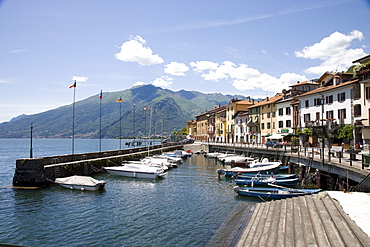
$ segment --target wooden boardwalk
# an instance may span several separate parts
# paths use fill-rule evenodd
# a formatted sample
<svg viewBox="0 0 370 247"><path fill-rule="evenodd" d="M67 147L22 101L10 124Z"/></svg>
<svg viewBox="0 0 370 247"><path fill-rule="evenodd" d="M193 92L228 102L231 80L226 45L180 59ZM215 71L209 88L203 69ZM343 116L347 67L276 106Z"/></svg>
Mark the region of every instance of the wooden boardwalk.
<svg viewBox="0 0 370 247"><path fill-rule="evenodd" d="M370 239L368 235L357 226L354 222L343 210L338 202L330 197L326 192L315 195L311 195L261 203L256 204L247 224L239 233L236 241L229 242L228 246L296 246L333 246L337 247L344 246L370 246Z"/></svg>

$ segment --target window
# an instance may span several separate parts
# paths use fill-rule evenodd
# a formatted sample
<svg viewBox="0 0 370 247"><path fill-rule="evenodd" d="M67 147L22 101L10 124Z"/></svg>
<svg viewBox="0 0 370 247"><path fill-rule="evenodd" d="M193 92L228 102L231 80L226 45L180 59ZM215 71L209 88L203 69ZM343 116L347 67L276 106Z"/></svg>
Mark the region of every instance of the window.
<svg viewBox="0 0 370 247"><path fill-rule="evenodd" d="M341 93L338 93L337 98L338 96L338 102L342 102L345 101L345 92Z"/></svg>
<svg viewBox="0 0 370 247"><path fill-rule="evenodd" d="M275 112L272 112L272 116L273 118L277 115L276 114Z"/></svg>
<svg viewBox="0 0 370 247"><path fill-rule="evenodd" d="M291 127L291 120L286 120L286 127Z"/></svg>
<svg viewBox="0 0 370 247"><path fill-rule="evenodd" d="M270 113L271 112L267 113L267 118L270 118Z"/></svg>
<svg viewBox="0 0 370 247"><path fill-rule="evenodd" d="M319 120L320 118L320 112L316 112L316 119L314 120Z"/></svg>
<svg viewBox="0 0 370 247"><path fill-rule="evenodd" d="M278 115L279 113L279 116L283 116L283 108L279 108L278 112L279 111Z"/></svg>
<svg viewBox="0 0 370 247"><path fill-rule="evenodd" d="M261 129L265 129L264 123L261 124Z"/></svg>
<svg viewBox="0 0 370 247"><path fill-rule="evenodd" d="M290 107L286 107L286 115L290 115L291 113L291 108Z"/></svg>
<svg viewBox="0 0 370 247"><path fill-rule="evenodd" d="M360 117L361 115L361 105L360 104L356 104L355 106L354 104L354 117Z"/></svg>
<svg viewBox="0 0 370 247"><path fill-rule="evenodd" d="M273 122L273 129L275 129L275 122Z"/></svg>
<svg viewBox="0 0 370 247"><path fill-rule="evenodd" d="M304 121L305 123L310 121L310 114L308 113L309 114L304 114Z"/></svg>
<svg viewBox="0 0 370 247"><path fill-rule="evenodd" d="M309 107L309 100L305 100L305 107Z"/></svg>
<svg viewBox="0 0 370 247"><path fill-rule="evenodd" d="M329 95L331 96L326 96L326 104L330 104L333 103L333 95Z"/></svg>
<svg viewBox="0 0 370 247"><path fill-rule="evenodd" d="M264 119L264 114L261 114L261 118Z"/></svg>
<svg viewBox="0 0 370 247"><path fill-rule="evenodd" d="M283 128L285 126L283 124L285 123L283 121L279 121L278 124L279 128Z"/></svg>
<svg viewBox="0 0 370 247"><path fill-rule="evenodd" d="M271 125L268 121L267 125L267 129L270 129L271 127Z"/></svg>
<svg viewBox="0 0 370 247"><path fill-rule="evenodd" d="M321 98L315 98L314 101L314 106L322 105L321 104Z"/></svg>
<svg viewBox="0 0 370 247"><path fill-rule="evenodd" d="M333 111L326 111L326 119L333 119L334 117Z"/></svg>

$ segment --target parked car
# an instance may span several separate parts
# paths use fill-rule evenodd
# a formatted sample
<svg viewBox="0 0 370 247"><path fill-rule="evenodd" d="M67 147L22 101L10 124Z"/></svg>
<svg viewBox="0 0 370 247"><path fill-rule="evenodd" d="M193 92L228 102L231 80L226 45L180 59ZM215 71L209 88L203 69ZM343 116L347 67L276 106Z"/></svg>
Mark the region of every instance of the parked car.
<svg viewBox="0 0 370 247"><path fill-rule="evenodd" d="M180 143L186 144L190 144L194 143L194 139L185 139L179 142L182 142Z"/></svg>
<svg viewBox="0 0 370 247"><path fill-rule="evenodd" d="M277 141L268 141L264 144L268 147L278 148L282 148L283 146L282 144Z"/></svg>

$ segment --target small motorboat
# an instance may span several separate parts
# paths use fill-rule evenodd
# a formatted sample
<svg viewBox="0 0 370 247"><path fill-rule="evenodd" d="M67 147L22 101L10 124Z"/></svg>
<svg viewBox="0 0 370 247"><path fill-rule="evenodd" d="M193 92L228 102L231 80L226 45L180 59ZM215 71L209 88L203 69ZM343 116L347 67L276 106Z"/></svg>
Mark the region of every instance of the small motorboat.
<svg viewBox="0 0 370 247"><path fill-rule="evenodd" d="M270 177L278 179L286 179L295 178L298 176L295 174L262 174L250 175L246 174L248 175L238 175L234 178L240 179L244 179L261 178L268 178Z"/></svg>
<svg viewBox="0 0 370 247"><path fill-rule="evenodd" d="M167 174L165 170L161 168L152 166L149 166L145 164L138 164L128 163L122 166L104 167L104 169L108 172L113 175L117 175L121 176L139 178L152 178L150 179L164 178Z"/></svg>
<svg viewBox="0 0 370 247"><path fill-rule="evenodd" d="M55 183L59 184L61 186L66 188L80 190L85 191L83 190L95 191L101 189L103 189L106 183L106 181L102 180L97 180L91 177L87 176L81 176L75 175L73 176L61 178L57 178L55 179Z"/></svg>
<svg viewBox="0 0 370 247"><path fill-rule="evenodd" d="M271 163L261 166L259 166L248 168L235 167L230 169L218 169L217 172L219 176L222 175L229 177L237 175L244 175L248 174L251 175L251 174L255 175L259 173L260 174L264 174L269 173L269 174L273 173L275 174L279 172L279 170L280 162L271 162Z"/></svg>
<svg viewBox="0 0 370 247"><path fill-rule="evenodd" d="M274 200L283 199L300 196L313 194L322 191L321 189L302 189L280 188L264 188L246 187L240 188L239 186L235 186L234 191L239 195L259 198L263 200Z"/></svg>
<svg viewBox="0 0 370 247"><path fill-rule="evenodd" d="M253 187L254 185L261 186L266 186L270 184L273 184L283 186L294 186L298 184L299 180L299 178L298 178L278 179L273 177L263 178L253 177L255 178L243 179L235 179L235 183L238 185L250 185Z"/></svg>

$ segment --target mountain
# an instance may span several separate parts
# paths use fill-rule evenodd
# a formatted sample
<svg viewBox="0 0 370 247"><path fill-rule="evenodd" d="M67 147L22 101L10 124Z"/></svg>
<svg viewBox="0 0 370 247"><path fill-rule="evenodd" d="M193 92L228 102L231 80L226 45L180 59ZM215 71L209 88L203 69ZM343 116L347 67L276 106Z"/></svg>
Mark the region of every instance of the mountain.
<svg viewBox="0 0 370 247"><path fill-rule="evenodd" d="M103 138L114 138L120 136L120 105L121 107L121 122L122 136L126 137L131 136L141 136L149 134L149 126L151 126L150 134L162 134L163 130L167 135L173 131L177 131L185 127L185 122L195 118L193 117L218 105L224 105L228 103L232 97L241 99L245 96L237 95L224 95L219 93L209 94L205 94L200 92L180 90L176 92L151 85L145 85L117 92L105 92L101 101L101 133ZM31 115L22 115L11 120L0 124L0 138L29 138L30 134L30 125L33 124L33 136L37 138L70 138L72 135L72 104L37 114ZM76 138L99 138L100 126L100 100L97 94L88 98L75 103L75 125L74 129ZM117 102L118 98L122 98L122 103ZM146 111L142 110L146 107Z"/></svg>

